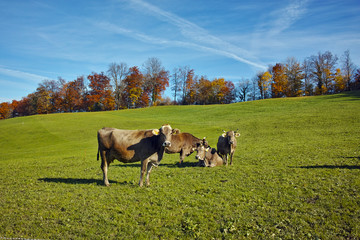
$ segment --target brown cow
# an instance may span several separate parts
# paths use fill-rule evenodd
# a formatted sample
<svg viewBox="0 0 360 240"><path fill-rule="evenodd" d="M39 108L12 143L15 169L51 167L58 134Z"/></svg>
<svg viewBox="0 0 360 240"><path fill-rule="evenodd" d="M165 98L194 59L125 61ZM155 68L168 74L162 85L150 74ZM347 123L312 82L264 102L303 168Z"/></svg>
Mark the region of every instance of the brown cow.
<svg viewBox="0 0 360 240"><path fill-rule="evenodd" d="M147 173L146 180L146 184L149 185L149 177L152 167L158 165L163 157L165 147L171 146L171 141L173 133L173 130L170 125L163 125L160 129L146 130L124 130L112 128L103 128L98 131L98 150L97 159L99 159L99 153L100 153L102 162L101 164L101 168L103 172L103 178L105 186L109 186L109 183L107 175L109 164L116 159L124 163L128 163L141 161L141 170L139 186L143 186L143 178L146 171Z"/></svg>
<svg viewBox="0 0 360 240"><path fill-rule="evenodd" d="M223 160L218 154L215 148L212 148L206 144L204 146L204 143L202 143L197 147L196 151L197 151L196 159L200 160L199 161L199 165L201 166L210 167L220 166L224 165L224 161Z"/></svg>
<svg viewBox="0 0 360 240"><path fill-rule="evenodd" d="M241 134L236 132L238 131L229 131L227 132L223 131L223 134L220 136L219 137L217 145L217 150L219 154L223 159L225 164L228 165L227 160L227 156L229 153L230 159L230 165L232 165L232 161L234 153L236 149L237 143L236 137L239 137L240 135Z"/></svg>
<svg viewBox="0 0 360 240"><path fill-rule="evenodd" d="M165 151L168 154L180 153L180 163L182 163L185 157L186 155L186 157L190 155L195 151L197 147L202 141L202 140L196 137L189 133L179 133L179 129L177 134L173 135L172 138L171 142L171 146L166 148Z"/></svg>

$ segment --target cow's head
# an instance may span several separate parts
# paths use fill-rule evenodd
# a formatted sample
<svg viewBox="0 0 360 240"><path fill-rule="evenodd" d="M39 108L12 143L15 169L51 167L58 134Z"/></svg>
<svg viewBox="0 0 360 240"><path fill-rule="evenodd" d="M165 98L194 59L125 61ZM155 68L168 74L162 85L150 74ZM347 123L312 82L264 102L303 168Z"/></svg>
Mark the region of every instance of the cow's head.
<svg viewBox="0 0 360 240"><path fill-rule="evenodd" d="M207 150L208 152L210 148L211 149L206 140L205 137L204 137L201 142L197 144L196 150L197 154L195 157L195 158L199 160L204 161L206 160L205 157Z"/></svg>
<svg viewBox="0 0 360 240"><path fill-rule="evenodd" d="M239 137L240 135L241 134L237 132L238 130L234 131L227 131L229 132L223 131L222 137L226 138L228 144L231 145L235 143L236 141L236 137Z"/></svg>
<svg viewBox="0 0 360 240"><path fill-rule="evenodd" d="M154 135L159 135L162 143L163 148L164 147L170 147L171 145L171 141L172 135L180 131L177 129L172 129L170 125L169 124L165 124L159 129L155 129L152 131Z"/></svg>

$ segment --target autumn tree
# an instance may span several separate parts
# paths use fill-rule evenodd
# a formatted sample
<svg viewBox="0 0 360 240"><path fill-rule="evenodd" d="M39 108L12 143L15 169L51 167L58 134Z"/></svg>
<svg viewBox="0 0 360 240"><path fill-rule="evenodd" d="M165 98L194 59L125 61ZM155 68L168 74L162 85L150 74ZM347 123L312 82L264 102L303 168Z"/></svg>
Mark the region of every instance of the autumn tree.
<svg viewBox="0 0 360 240"><path fill-rule="evenodd" d="M0 104L0 119L7 119L11 117L12 113L12 111L11 104L7 102L3 102L1 103Z"/></svg>
<svg viewBox="0 0 360 240"><path fill-rule="evenodd" d="M195 87L197 91L196 92L196 100L197 104L199 104L203 105L211 103L212 89L212 84L210 80L203 76L201 76L199 80L196 82L196 86Z"/></svg>
<svg viewBox="0 0 360 240"><path fill-rule="evenodd" d="M116 110L119 110L121 106L125 105L121 102L123 98L122 99L122 94L124 90L125 86L124 80L128 74L128 69L127 64L123 62L119 64L115 63L111 63L109 66L107 73L112 82L114 90L114 94L115 106Z"/></svg>
<svg viewBox="0 0 360 240"><path fill-rule="evenodd" d="M259 72L257 75L257 83L260 93L260 98L263 99L268 98L269 96L268 92L269 92L271 84L271 80L272 76L268 71L264 72Z"/></svg>
<svg viewBox="0 0 360 240"><path fill-rule="evenodd" d="M76 80L68 82L63 85L62 94L62 107L63 111L67 112L71 112L76 111L85 110L85 100L86 88L84 82L84 77L82 76L76 79Z"/></svg>
<svg viewBox="0 0 360 240"><path fill-rule="evenodd" d="M30 101L29 94L27 97L23 97L20 101L19 100L14 110L13 114L16 116L26 116L31 115L30 108Z"/></svg>
<svg viewBox="0 0 360 240"><path fill-rule="evenodd" d="M212 92L211 97L211 101L210 103L214 104L218 103L222 103L223 102L225 97L225 93L223 88L225 87L225 79L223 78L216 79L216 78L211 82Z"/></svg>
<svg viewBox="0 0 360 240"><path fill-rule="evenodd" d="M124 80L125 88L124 87L124 92L122 96L123 97L123 101L126 105L127 109L128 108L140 107L144 102L148 101L147 91L144 92L144 79L143 75L138 68L138 67L135 66L129 69L129 73Z"/></svg>
<svg viewBox="0 0 360 240"><path fill-rule="evenodd" d="M287 59L286 66L285 64L286 69L287 83L288 81L287 87L286 96L291 97L297 97L302 95L302 89L303 85L302 80L304 76L302 72L302 69L300 63L293 57L291 57Z"/></svg>
<svg viewBox="0 0 360 240"><path fill-rule="evenodd" d="M348 83L345 77L342 75L341 70L342 69L338 68L337 67L336 72L334 75L334 89L335 93L343 92L346 88Z"/></svg>
<svg viewBox="0 0 360 240"><path fill-rule="evenodd" d="M58 80L46 80L42 81L39 85L39 87L44 89L49 93L50 99L50 104L51 106L49 111L53 113L62 111L62 105L61 107L62 101L61 91L66 81L60 77L59 78Z"/></svg>
<svg viewBox="0 0 360 240"><path fill-rule="evenodd" d="M310 57L311 67L314 79L316 83L315 93L318 95L324 94L331 93L331 90L334 72L335 72L335 68L338 58L330 52L328 51L324 53L319 52L316 56L314 55Z"/></svg>
<svg viewBox="0 0 360 240"><path fill-rule="evenodd" d="M34 94L33 99L33 103L36 109L36 113L39 114L46 114L51 113L52 106L51 103L51 92L45 88L46 87L40 85Z"/></svg>
<svg viewBox="0 0 360 240"><path fill-rule="evenodd" d="M235 88L234 84L230 81L227 81L223 78L216 78L212 81L213 93L213 99L214 99L213 103L220 104L228 104L234 101L235 97L235 91L234 93Z"/></svg>
<svg viewBox="0 0 360 240"><path fill-rule="evenodd" d="M113 110L115 106L115 102L114 98L112 94L112 89L110 84L110 80L102 71L100 74L96 73L91 73L93 74L88 75L87 79L89 80L89 86L90 90L87 96L87 100L88 110L93 111L98 111Z"/></svg>
<svg viewBox="0 0 360 240"><path fill-rule="evenodd" d="M12 116L10 117L17 117L18 115L18 113L14 110L16 110L19 104L19 101L15 100L13 100L10 105L10 107L12 110Z"/></svg>
<svg viewBox="0 0 360 240"><path fill-rule="evenodd" d="M183 101L184 104L193 104L195 103L196 89L196 82L197 78L195 77L194 70L192 69L187 69L189 70L183 73L186 73L186 77L184 83L184 91L185 95Z"/></svg>
<svg viewBox="0 0 360 240"><path fill-rule="evenodd" d="M169 85L169 72L165 70L161 63L161 61L157 58L149 58L144 64L145 71L144 75L146 88L149 90L151 99L151 105L155 105L156 101L160 100L161 98L162 93Z"/></svg>
<svg viewBox="0 0 360 240"><path fill-rule="evenodd" d="M272 93L272 97L274 98L278 98L286 96L288 93L288 77L286 74L286 68L283 64L279 63L276 64L276 65L272 67L272 88L271 86Z"/></svg>

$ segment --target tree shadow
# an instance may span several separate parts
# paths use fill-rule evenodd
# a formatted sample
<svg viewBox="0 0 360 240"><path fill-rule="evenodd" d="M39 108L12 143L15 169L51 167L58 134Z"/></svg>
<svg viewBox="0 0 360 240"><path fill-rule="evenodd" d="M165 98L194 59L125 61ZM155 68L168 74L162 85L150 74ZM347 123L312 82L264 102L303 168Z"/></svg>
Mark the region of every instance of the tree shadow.
<svg viewBox="0 0 360 240"><path fill-rule="evenodd" d="M72 178L39 178L38 180L40 181L53 183L57 183L76 184L91 184L104 185L104 184L103 180L99 179L90 179ZM127 184L127 182L120 182L109 180L110 183L123 184Z"/></svg>
<svg viewBox="0 0 360 240"><path fill-rule="evenodd" d="M311 169L347 169L351 170L356 169L360 169L360 166L356 165L316 165L312 166L300 166L294 167L296 166L290 166L290 168L294 168Z"/></svg>
<svg viewBox="0 0 360 240"><path fill-rule="evenodd" d="M324 98L327 99L331 100L332 99L344 98L345 101L359 101L360 99L360 90L355 90L353 91L347 91L337 94L324 95Z"/></svg>

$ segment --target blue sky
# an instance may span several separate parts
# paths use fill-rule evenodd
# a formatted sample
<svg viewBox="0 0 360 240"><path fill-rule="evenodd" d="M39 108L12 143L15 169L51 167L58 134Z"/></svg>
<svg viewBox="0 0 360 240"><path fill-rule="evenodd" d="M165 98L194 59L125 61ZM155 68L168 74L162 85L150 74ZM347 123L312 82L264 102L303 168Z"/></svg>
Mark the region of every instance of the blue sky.
<svg viewBox="0 0 360 240"><path fill-rule="evenodd" d="M82 75L86 76L92 72L105 72L111 62L125 62L129 67L136 66L141 67L148 58L153 57L160 59L165 69L171 72L175 67L188 66L194 69L196 75L205 75L211 80L217 77L223 77L236 83L242 79L253 78L258 71L265 70L269 64L285 61L287 57L294 57L301 61L305 58L320 52L330 51L340 58L344 51L348 49L353 63L360 67L360 0L325 1L315 0L284 0L274 1L260 0L246 1L194 0L105 0L101 1L85 0L81 1L15 0L0 0L0 102L20 99L35 91L39 83L45 79L57 79L61 77L68 81L73 80ZM170 90L165 93L170 96Z"/></svg>

